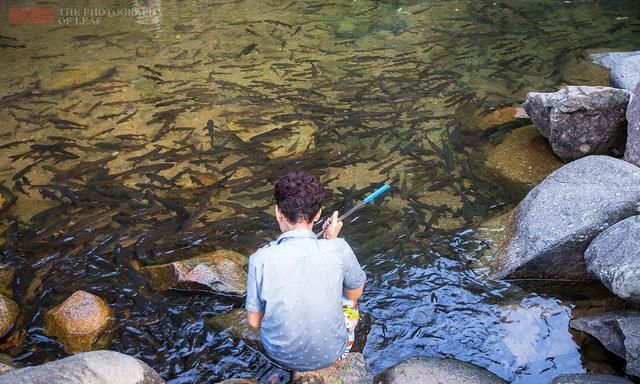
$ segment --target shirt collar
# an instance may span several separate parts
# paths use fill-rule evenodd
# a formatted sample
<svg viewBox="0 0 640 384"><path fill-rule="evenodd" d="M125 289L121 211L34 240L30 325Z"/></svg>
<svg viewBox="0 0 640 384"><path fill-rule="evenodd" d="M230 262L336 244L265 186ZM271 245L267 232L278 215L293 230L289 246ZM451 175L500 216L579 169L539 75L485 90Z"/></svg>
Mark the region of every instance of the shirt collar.
<svg viewBox="0 0 640 384"><path fill-rule="evenodd" d="M317 237L315 233L310 230L304 229L294 229L296 230L291 230L284 233L279 236L276 241L277 244L286 239L293 238L306 238L317 239Z"/></svg>

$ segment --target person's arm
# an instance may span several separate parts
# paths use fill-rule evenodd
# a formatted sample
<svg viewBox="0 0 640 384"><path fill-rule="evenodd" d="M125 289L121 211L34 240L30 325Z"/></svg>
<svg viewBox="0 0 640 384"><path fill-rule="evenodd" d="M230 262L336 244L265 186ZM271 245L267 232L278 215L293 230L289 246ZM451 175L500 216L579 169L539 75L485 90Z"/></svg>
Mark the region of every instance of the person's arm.
<svg viewBox="0 0 640 384"><path fill-rule="evenodd" d="M262 312L256 312L248 311L247 313L247 317L248 323L252 328L259 329L261 325L262 320L264 313Z"/></svg>
<svg viewBox="0 0 640 384"><path fill-rule="evenodd" d="M350 246L345 241L343 253L344 257L344 271L343 292L343 296L346 298L354 301L358 299L362 296L366 279L366 275L358 261Z"/></svg>
<svg viewBox="0 0 640 384"><path fill-rule="evenodd" d="M364 283L359 288L353 289L349 289L345 288L343 289L343 293L344 297L351 300L355 300L359 299L362 295L364 287Z"/></svg>
<svg viewBox="0 0 640 384"><path fill-rule="evenodd" d="M247 310L247 320L250 326L256 329L260 328L262 320L264 314L265 304L260 295L260 290L262 278L261 270L259 272L256 265L254 256L252 255L249 260L249 263L247 277L247 293L245 305L245 309Z"/></svg>

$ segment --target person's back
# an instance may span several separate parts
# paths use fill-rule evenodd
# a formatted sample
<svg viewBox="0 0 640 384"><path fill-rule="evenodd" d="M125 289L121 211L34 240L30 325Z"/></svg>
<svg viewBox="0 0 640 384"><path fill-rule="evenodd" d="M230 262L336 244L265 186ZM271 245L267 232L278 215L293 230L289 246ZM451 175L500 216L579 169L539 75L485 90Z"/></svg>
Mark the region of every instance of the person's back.
<svg viewBox="0 0 640 384"><path fill-rule="evenodd" d="M250 257L248 276L248 291L246 305L250 324L261 328L261 338L266 352L279 363L296 370L310 370L329 366L349 350L354 323L348 334L343 311L343 295L350 299L357 299L360 295L366 278L351 249L344 240L336 238L342 224L337 221L337 213L325 225L327 239L317 239L310 228L320 215L320 204L322 197L322 188L316 179L297 171L280 180L276 186L276 215L283 234L268 246L259 250ZM286 212L292 205L296 213Z"/></svg>

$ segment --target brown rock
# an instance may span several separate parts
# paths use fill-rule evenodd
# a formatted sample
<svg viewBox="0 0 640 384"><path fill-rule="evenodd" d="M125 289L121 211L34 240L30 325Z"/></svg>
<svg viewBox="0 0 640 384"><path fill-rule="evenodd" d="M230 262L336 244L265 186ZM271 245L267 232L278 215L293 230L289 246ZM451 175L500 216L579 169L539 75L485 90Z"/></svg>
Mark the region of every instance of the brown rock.
<svg viewBox="0 0 640 384"><path fill-rule="evenodd" d="M494 270L499 266L494 264L499 263L500 259L496 258L503 249L506 244L509 232L510 224L513 214L513 210L504 214L492 218L486 221L479 226L476 231L478 235L485 243L487 247L480 258L483 264L493 270Z"/></svg>
<svg viewBox="0 0 640 384"><path fill-rule="evenodd" d="M0 293L0 338L6 335L13 326L15 322L18 315L18 306L15 302L4 295Z"/></svg>
<svg viewBox="0 0 640 384"><path fill-rule="evenodd" d="M14 365L13 360L10 355L0 354L0 374L16 369Z"/></svg>
<svg viewBox="0 0 640 384"><path fill-rule="evenodd" d="M219 250L211 253L187 259L159 265L149 266L143 268L151 278L151 284L153 288L159 291L170 289L203 290L232 295L244 295L246 291L246 281L247 277L244 268L248 262L247 257L235 252L227 250Z"/></svg>
<svg viewBox="0 0 640 384"><path fill-rule="evenodd" d="M373 379L368 366L365 361L363 355L359 353L349 353L345 359L326 368L313 371L309 371L301 372L297 371L292 374L291 382L294 384L333 384L337 383L344 384L364 384L371 383Z"/></svg>
<svg viewBox="0 0 640 384"><path fill-rule="evenodd" d="M540 183L544 178L564 164L553 152L546 140L534 126L527 126L515 130L509 133L501 143L487 150L485 166L494 173L512 182L532 187Z"/></svg>
<svg viewBox="0 0 640 384"><path fill-rule="evenodd" d="M60 305L53 308L47 312L45 318L47 334L57 338L65 345L65 351L72 353L89 351L95 347L99 348L104 347L104 341L97 343L96 342L101 333L108 327L112 316L112 312L106 302L99 297L90 293L81 290L75 292Z"/></svg>

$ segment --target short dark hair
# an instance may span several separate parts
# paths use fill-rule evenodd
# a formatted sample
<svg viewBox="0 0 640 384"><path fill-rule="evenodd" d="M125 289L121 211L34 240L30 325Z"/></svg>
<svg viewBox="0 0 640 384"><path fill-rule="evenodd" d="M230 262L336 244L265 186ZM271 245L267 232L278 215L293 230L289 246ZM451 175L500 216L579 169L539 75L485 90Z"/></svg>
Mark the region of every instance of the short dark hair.
<svg viewBox="0 0 640 384"><path fill-rule="evenodd" d="M290 223L296 223L302 221L311 222L320 209L324 194L324 189L317 178L302 171L292 171L276 182L274 194L275 200L278 208Z"/></svg>

